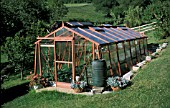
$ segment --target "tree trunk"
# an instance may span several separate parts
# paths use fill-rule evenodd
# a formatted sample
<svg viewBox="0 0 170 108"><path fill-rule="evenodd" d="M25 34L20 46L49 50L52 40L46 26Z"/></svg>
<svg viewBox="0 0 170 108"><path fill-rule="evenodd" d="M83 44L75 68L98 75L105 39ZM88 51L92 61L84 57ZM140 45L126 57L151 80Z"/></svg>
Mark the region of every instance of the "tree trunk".
<svg viewBox="0 0 170 108"><path fill-rule="evenodd" d="M21 68L21 80L23 80L23 68Z"/></svg>

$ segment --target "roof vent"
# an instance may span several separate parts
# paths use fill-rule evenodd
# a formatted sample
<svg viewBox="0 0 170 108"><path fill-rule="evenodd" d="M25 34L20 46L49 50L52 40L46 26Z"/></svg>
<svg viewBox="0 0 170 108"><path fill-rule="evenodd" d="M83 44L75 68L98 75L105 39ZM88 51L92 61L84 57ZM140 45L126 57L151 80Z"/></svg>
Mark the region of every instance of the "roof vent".
<svg viewBox="0 0 170 108"><path fill-rule="evenodd" d="M123 30L128 30L127 27L123 26L117 26Z"/></svg>
<svg viewBox="0 0 170 108"><path fill-rule="evenodd" d="M106 32L102 29L95 29L95 31L100 32Z"/></svg>

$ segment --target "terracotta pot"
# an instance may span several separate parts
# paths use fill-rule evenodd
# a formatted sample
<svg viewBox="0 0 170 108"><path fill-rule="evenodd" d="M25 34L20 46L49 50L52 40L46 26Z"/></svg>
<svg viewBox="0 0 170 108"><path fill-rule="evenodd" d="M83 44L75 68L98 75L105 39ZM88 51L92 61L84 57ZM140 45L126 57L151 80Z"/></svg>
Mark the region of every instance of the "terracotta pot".
<svg viewBox="0 0 170 108"><path fill-rule="evenodd" d="M75 93L79 93L83 91L84 90L80 88L76 88L74 89L73 89Z"/></svg>
<svg viewBox="0 0 170 108"><path fill-rule="evenodd" d="M120 89L120 87L111 87L113 91L119 91Z"/></svg>

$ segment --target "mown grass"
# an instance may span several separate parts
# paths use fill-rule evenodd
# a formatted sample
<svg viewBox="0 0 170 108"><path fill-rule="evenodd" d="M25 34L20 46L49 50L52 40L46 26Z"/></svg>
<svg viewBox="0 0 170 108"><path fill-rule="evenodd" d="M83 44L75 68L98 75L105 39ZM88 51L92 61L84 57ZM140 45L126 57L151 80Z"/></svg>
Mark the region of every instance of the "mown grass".
<svg viewBox="0 0 170 108"><path fill-rule="evenodd" d="M61 20L65 21L74 20L83 21L98 22L104 22L111 21L114 19L108 18L106 18L104 14L100 12L96 12L95 10L95 6L94 8L93 4L90 4L84 3L82 4L65 4L68 8L69 11L68 14Z"/></svg>
<svg viewBox="0 0 170 108"><path fill-rule="evenodd" d="M169 108L170 106L169 100L170 98L170 92L169 90L170 86L169 81L170 83L170 72L169 74L170 66L170 44L166 49L162 51L159 58L155 59L150 63L147 64L145 68L139 71L138 72L136 76L132 79L133 84L129 87L125 89L118 92L114 92L109 94L99 95L88 96L76 95L61 93L55 91L47 92L43 92L39 93L31 92L24 96L18 98L14 100L3 105L3 107L14 108L14 107L21 108L25 107L30 108L39 108L37 107L44 108L68 108L72 107L77 108L81 108L85 107L90 108L103 108L101 107L110 108L125 108L123 107L130 108L142 108L140 107L147 108L149 107L154 108ZM170 41L170 38L168 38L168 41Z"/></svg>
<svg viewBox="0 0 170 108"><path fill-rule="evenodd" d="M9 80L4 81L4 82L1 86L1 88L6 89L7 89L14 86L20 85L24 83L29 82L29 80L22 80L19 78L15 76L11 76L7 79Z"/></svg>

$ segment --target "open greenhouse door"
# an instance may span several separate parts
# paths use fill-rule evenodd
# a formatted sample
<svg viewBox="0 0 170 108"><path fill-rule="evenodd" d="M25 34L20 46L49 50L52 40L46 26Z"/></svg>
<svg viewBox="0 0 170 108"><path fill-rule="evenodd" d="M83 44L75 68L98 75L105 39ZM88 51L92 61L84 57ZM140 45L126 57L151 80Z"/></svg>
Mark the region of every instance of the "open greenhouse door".
<svg viewBox="0 0 170 108"><path fill-rule="evenodd" d="M52 37L44 38L40 37L36 38L39 39L35 44L35 57L34 70L34 74L38 74L41 78L42 79L44 80L42 81L54 81L55 79L54 63L54 38Z"/></svg>

